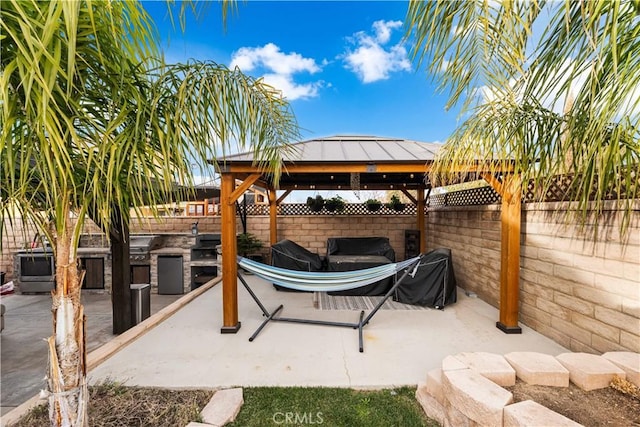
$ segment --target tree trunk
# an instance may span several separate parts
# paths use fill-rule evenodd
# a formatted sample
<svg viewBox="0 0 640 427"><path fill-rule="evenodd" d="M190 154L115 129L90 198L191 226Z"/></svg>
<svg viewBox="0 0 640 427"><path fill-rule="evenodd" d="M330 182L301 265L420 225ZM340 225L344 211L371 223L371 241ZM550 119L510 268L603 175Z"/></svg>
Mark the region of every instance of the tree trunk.
<svg viewBox="0 0 640 427"><path fill-rule="evenodd" d="M52 307L54 335L48 338L49 354L48 376L49 398L49 415L52 426L87 426L88 391L86 381L86 362L84 324L85 320L80 294L82 276L79 271L72 247L72 238L69 232L71 225L68 219L66 230L56 236L56 288L52 293L53 303Z"/></svg>

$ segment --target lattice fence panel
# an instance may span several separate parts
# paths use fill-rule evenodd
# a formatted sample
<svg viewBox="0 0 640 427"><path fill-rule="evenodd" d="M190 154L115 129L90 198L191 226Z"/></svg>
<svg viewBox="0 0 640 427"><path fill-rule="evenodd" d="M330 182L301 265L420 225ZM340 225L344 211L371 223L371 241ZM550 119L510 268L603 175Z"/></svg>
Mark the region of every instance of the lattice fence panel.
<svg viewBox="0 0 640 427"><path fill-rule="evenodd" d="M486 186L484 187L474 188L441 194L431 195L429 199L429 207L446 206L463 206L486 205L500 203L502 198L500 196L492 187Z"/></svg>
<svg viewBox="0 0 640 427"><path fill-rule="evenodd" d="M415 216L417 212L416 206L410 203L406 204L405 209L401 211L396 211L383 206L380 210L373 212L369 211L363 203L349 203L345 204L345 209L341 212L331 212L324 208L318 212L314 212L304 203L284 203L279 206L278 215L367 215L408 215ZM269 205L256 205L252 204L247 206L247 215L269 215Z"/></svg>
<svg viewBox="0 0 640 427"><path fill-rule="evenodd" d="M542 201L547 202L569 201L575 199L574 176L570 175L558 175L550 182L547 188ZM540 190L537 190L533 181L529 181L524 197L525 202L534 202L541 201ZM614 200L619 198L617 189L613 188L608 188L604 198L606 200ZM590 199L595 199L598 191L598 181L594 180L591 190ZM640 188L640 174L636 174L636 178L630 185L635 186L636 189ZM624 194L626 188L620 188L620 192ZM623 181L623 177L619 177L619 181Z"/></svg>

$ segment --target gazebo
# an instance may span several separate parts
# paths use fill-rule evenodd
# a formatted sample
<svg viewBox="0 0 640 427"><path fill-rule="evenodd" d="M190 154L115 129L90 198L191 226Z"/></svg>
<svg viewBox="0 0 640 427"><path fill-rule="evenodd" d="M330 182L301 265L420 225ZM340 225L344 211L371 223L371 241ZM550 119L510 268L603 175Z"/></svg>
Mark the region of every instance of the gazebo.
<svg viewBox="0 0 640 427"><path fill-rule="evenodd" d="M236 221L236 200L254 184L267 189L270 221L270 244L277 243L277 212L279 204L293 191L336 190L360 189L365 190L400 190L417 206L416 227L420 232L420 252L426 252L426 200L431 187L427 177L441 144L371 136L333 136L294 143L283 161L283 172L278 184L274 184L273 176L261 166L252 153L244 153L225 157L212 162L221 176L220 201L222 252L223 320L222 333L236 333L241 325L238 316ZM517 179L505 179L511 175L505 173L498 176L487 174L482 175L502 197L501 230L500 318L495 325L505 333L521 333L518 324L518 302L520 255L521 189ZM278 197L277 190L285 192Z"/></svg>

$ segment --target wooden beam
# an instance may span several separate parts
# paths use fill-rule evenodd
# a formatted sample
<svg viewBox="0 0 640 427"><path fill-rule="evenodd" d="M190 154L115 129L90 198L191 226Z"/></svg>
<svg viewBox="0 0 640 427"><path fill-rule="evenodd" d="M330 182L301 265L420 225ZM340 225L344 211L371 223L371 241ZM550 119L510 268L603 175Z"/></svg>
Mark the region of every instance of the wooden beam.
<svg viewBox="0 0 640 427"><path fill-rule="evenodd" d="M268 193L269 206L270 226L270 244L273 245L277 242L277 209L278 205L277 194L275 190L269 188Z"/></svg>
<svg viewBox="0 0 640 427"><path fill-rule="evenodd" d="M503 182L499 181L495 176L489 173L486 173L482 174L483 179L489 183L492 187L500 196L504 198L503 193L504 191L503 186Z"/></svg>
<svg viewBox="0 0 640 427"><path fill-rule="evenodd" d="M520 241L521 223L521 200L522 190L520 177L516 175L509 175L503 180L502 187L503 193L502 198L501 221L501 258L499 319L496 326L505 333L517 334L522 332L518 324L519 298Z"/></svg>
<svg viewBox="0 0 640 427"><path fill-rule="evenodd" d="M256 173L250 175L229 195L229 199L226 203L233 204L243 194L262 176ZM221 200L226 200L223 199L221 194Z"/></svg>
<svg viewBox="0 0 640 427"><path fill-rule="evenodd" d="M402 189L401 188L401 192L413 203L417 205L417 199L408 191L410 190Z"/></svg>
<svg viewBox="0 0 640 427"><path fill-rule="evenodd" d="M280 205L285 198L293 191L292 189L288 189L277 199L276 204L279 205Z"/></svg>
<svg viewBox="0 0 640 427"><path fill-rule="evenodd" d="M425 215L425 202L424 189L419 189L417 192L417 204L416 202L417 210L417 224L420 236L420 253L426 253L426 238Z"/></svg>
<svg viewBox="0 0 640 427"><path fill-rule="evenodd" d="M396 163L380 164L354 163L355 164L332 163L306 163L290 164L286 165L286 174L290 175L298 173L349 173L353 172L364 173L427 173L431 167L424 162L415 162L417 163L401 164ZM237 164L235 165L229 165L229 172L238 173L260 173L259 168L250 164Z"/></svg>
<svg viewBox="0 0 640 427"><path fill-rule="evenodd" d="M235 176L230 173L223 173L221 176L221 199L227 202L221 204L221 227L222 261L222 281L223 287L222 291L223 307L223 325L221 329L221 333L236 333L240 328L241 324L238 319L237 263L236 210L235 201L232 197L235 185Z"/></svg>

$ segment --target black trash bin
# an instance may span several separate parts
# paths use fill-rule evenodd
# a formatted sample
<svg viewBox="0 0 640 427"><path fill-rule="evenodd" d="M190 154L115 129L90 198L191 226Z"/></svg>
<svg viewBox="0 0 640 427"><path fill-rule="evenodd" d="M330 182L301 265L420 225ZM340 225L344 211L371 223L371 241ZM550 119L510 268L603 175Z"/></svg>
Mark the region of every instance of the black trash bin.
<svg viewBox="0 0 640 427"><path fill-rule="evenodd" d="M133 324L136 325L142 322L150 316L150 292L151 288L150 284L130 284L131 294L131 307L133 320Z"/></svg>

